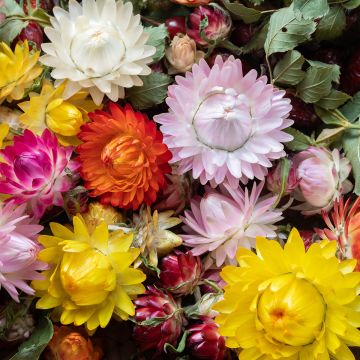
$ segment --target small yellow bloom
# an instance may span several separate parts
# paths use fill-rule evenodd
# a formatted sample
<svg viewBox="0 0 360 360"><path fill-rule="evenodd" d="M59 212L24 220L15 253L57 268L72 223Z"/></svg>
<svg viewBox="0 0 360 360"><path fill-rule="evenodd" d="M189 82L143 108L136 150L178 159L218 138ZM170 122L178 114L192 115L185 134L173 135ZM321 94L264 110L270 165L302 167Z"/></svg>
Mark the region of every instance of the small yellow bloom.
<svg viewBox="0 0 360 360"><path fill-rule="evenodd" d="M25 126L25 127L38 134L42 133L45 128L48 128L57 135L60 143L64 145L77 145L79 142L76 137L77 133L80 131L80 127L88 120L87 113L98 108L91 100L87 100L88 93L84 91L79 92L67 99L64 99L65 84L64 83L55 89L49 81L44 81L42 89L40 94L34 93L30 93L30 100L19 104L24 113L20 116L20 120Z"/></svg>
<svg viewBox="0 0 360 360"><path fill-rule="evenodd" d="M274 359L295 360L356 360L347 346L360 346L360 332L357 328L360 324L360 299L359 294L360 273L352 272L356 265L356 260L348 260L341 262L336 258L336 242L326 240L314 244L305 252L304 244L297 230L293 228L284 249L275 241L271 241L261 237L257 238L257 254L243 248L238 250L237 259L241 267L227 266L222 269L221 276L226 282L224 299L215 305L214 309L220 312L215 321L220 325L219 331L226 339L227 347L239 348L239 360L270 360Z"/></svg>
<svg viewBox="0 0 360 360"><path fill-rule="evenodd" d="M3 143L5 139L8 134L9 130L10 129L8 124L4 123L2 124L0 124L0 149L4 148L3 147Z"/></svg>
<svg viewBox="0 0 360 360"><path fill-rule="evenodd" d="M37 63L40 53L41 52L37 51L30 53L28 43L26 40L22 45L17 44L14 53L5 42L0 43L0 104L6 99L10 102L14 100L19 100L23 98L26 89L30 87L35 79L41 74L43 70L42 66L38 65Z"/></svg>
<svg viewBox="0 0 360 360"><path fill-rule="evenodd" d="M133 233L124 234L120 229L109 234L106 222L98 225L93 232L89 232L81 216L75 216L73 219L74 231L56 223L49 224L54 236L43 235L39 237L39 242L45 247L39 254L39 259L50 264L50 269L43 272L46 280L33 280L32 285L39 297L36 307L40 309L48 309L55 308L53 315L58 316L58 320L65 325L73 323L77 326L85 324L89 331L95 330L98 326L105 327L109 322L113 314L125 320L136 313L132 299L146 290L142 284L146 277L143 272L130 266L139 255L139 249L130 248L133 238Z"/></svg>

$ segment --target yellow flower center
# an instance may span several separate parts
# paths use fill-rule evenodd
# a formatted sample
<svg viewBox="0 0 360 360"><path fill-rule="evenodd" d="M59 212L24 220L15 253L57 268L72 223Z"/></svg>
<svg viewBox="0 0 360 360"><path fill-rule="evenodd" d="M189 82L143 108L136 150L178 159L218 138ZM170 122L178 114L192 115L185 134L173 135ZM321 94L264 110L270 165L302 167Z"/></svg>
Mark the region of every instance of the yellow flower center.
<svg viewBox="0 0 360 360"><path fill-rule="evenodd" d="M257 306L257 312L258 318L266 334L267 338L271 341L277 341L292 346L303 346L312 343L320 333L322 329L325 317L326 307L323 297L316 287L307 280L295 278L293 274L287 274L276 277L259 298Z"/></svg>
<svg viewBox="0 0 360 360"><path fill-rule="evenodd" d="M61 263L60 274L62 285L64 289L74 303L80 306L99 304L105 300L108 295L116 286L116 275L107 256L94 249L90 249L85 251L76 253L65 253Z"/></svg>

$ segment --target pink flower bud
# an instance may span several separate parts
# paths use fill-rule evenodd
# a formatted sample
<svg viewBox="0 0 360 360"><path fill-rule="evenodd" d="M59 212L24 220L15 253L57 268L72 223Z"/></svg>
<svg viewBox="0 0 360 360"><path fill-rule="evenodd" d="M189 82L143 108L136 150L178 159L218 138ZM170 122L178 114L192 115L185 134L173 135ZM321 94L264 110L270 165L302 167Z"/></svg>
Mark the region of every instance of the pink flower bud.
<svg viewBox="0 0 360 360"><path fill-rule="evenodd" d="M272 168L268 175L266 179L266 186L268 190L275 194L279 194L281 190L281 177L283 169L284 163L280 161L276 166ZM284 195L290 194L298 185L298 180L296 174L296 170L292 161L290 161L290 167L287 178L285 181L285 186Z"/></svg>
<svg viewBox="0 0 360 360"><path fill-rule="evenodd" d="M207 6L201 6L197 7L189 17L188 22L187 30L187 34L195 40L198 44L203 45L207 45L207 41L201 37L201 22L207 20L207 24L204 28L204 32L206 37L210 40L221 40L226 39L230 32L232 25L232 21L230 16L228 12L217 4L212 3Z"/></svg>
<svg viewBox="0 0 360 360"><path fill-rule="evenodd" d="M218 327L210 318L204 318L203 323L193 325L187 329L189 331L189 335L187 339L187 348L190 354L192 359L211 360L221 360L225 358L225 354L226 350L224 337L220 336L217 331Z"/></svg>
<svg viewBox="0 0 360 360"><path fill-rule="evenodd" d="M295 192L295 198L305 203L294 209L303 210L303 214L310 214L320 212L321 209L331 209L333 202L340 195L349 192L352 188L352 183L346 178L350 175L351 167L349 160L344 156L340 154L338 149L335 149L331 152L325 148L310 147L306 150L296 154L293 160L296 168L296 174L300 184Z"/></svg>
<svg viewBox="0 0 360 360"><path fill-rule="evenodd" d="M139 344L141 351L150 350L150 349L157 350L158 355L162 353L165 344L168 343L175 346L181 333L183 320L180 310L170 293L163 292L154 287L149 286L147 291L144 295L140 296L134 301L135 305L135 319L137 324L134 328L134 339Z"/></svg>
<svg viewBox="0 0 360 360"><path fill-rule="evenodd" d="M173 253L163 258L160 265L160 279L162 286L175 295L186 295L192 293L195 287L199 282L201 274L201 262L200 257L193 256L190 252L185 254L177 250L176 249Z"/></svg>

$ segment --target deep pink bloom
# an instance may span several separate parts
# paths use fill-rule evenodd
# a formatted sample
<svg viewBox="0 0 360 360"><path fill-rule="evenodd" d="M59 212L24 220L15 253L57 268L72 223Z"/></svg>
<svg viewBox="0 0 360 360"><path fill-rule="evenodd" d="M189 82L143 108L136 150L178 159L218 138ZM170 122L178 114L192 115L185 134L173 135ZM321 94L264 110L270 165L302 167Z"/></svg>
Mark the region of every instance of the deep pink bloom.
<svg viewBox="0 0 360 360"><path fill-rule="evenodd" d="M56 136L47 129L40 136L36 135L29 130L25 130L23 135L14 137L13 145L6 147L0 154L4 159L5 163L0 163L0 193L7 194L17 204L28 203L28 211L38 218L42 216L47 208L52 205L63 206L63 201L62 192L69 190L72 185L72 177L67 173L76 171L78 167L78 163L70 159L72 152L72 147L60 147Z"/></svg>
<svg viewBox="0 0 360 360"><path fill-rule="evenodd" d="M182 329L183 318L175 301L170 293L161 291L149 285L146 294L140 296L134 301L135 305L135 319L137 324L134 328L134 336L135 340L139 345L142 351L153 349L156 350L158 355L162 353L166 342L176 346ZM147 325L141 325L145 323Z"/></svg>
<svg viewBox="0 0 360 360"><path fill-rule="evenodd" d="M266 185L268 190L275 194L279 194L281 190L281 179L283 168L283 163L280 161L277 165L273 167L266 178ZM290 194L297 187L299 182L297 178L296 172L296 168L290 159L290 167L287 178L285 184L284 195Z"/></svg>
<svg viewBox="0 0 360 360"><path fill-rule="evenodd" d="M199 282L202 271L200 257L193 256L191 253L186 253L176 250L173 253L163 258L160 265L160 279L162 287L166 288L167 290L176 295L186 295L191 294Z"/></svg>
<svg viewBox="0 0 360 360"><path fill-rule="evenodd" d="M35 241L38 234L44 227L33 223L27 214L25 214L26 206L25 204L18 206L14 205L14 201L11 201L6 204L0 202L0 288L3 287L15 301L19 301L17 288L30 295L34 295L34 290L27 284L26 280L42 279L41 275L37 271L45 270L47 265L37 260L37 255L40 250L40 245Z"/></svg>
<svg viewBox="0 0 360 360"><path fill-rule="evenodd" d="M225 356L226 349L225 342L225 338L219 335L218 330L217 332L218 327L213 320L209 318L205 318L203 323L198 324L190 326L187 330L189 331L189 335L187 339L187 349L193 359L206 360L223 360Z"/></svg>
<svg viewBox="0 0 360 360"><path fill-rule="evenodd" d="M207 19L208 25L204 29L205 36L210 40L219 40L226 39L230 32L232 26L232 22L230 14L224 9L218 5L214 3L209 5L196 7L193 12L189 15L186 33L195 40L198 44L202 45L206 45L207 41L201 38L201 22Z"/></svg>

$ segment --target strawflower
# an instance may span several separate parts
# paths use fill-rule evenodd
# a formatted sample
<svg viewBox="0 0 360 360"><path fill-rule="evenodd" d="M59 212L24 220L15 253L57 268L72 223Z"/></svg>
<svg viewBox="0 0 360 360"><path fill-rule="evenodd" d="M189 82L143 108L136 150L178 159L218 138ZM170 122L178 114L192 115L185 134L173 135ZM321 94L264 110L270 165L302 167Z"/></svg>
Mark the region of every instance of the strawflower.
<svg viewBox="0 0 360 360"><path fill-rule="evenodd" d="M42 86L41 93L29 93L30 99L17 105L24 111L19 119L23 126L37 134L41 134L47 127L54 133L55 133L61 145L78 145L79 143L76 137L81 127L87 120L87 113L98 108L92 101L86 99L88 93L85 91L80 91L69 98L65 100L64 97L65 83L55 89L50 81L44 81Z"/></svg>
<svg viewBox="0 0 360 360"><path fill-rule="evenodd" d="M134 15L132 3L112 0L84 0L81 6L76 0L70 0L68 12L59 7L54 8L54 18L51 19L52 27L45 27L44 31L51 42L43 44L42 48L46 54L40 58L41 63L54 68L50 75L60 82L67 80L65 93L70 96L83 88L87 88L97 106L101 103L105 94L113 101L124 97L124 88L143 85L140 76L149 75L151 71L148 65L151 61L156 49L152 46L146 45L149 35L145 32L140 22L140 16Z"/></svg>
<svg viewBox="0 0 360 360"><path fill-rule="evenodd" d="M76 148L82 165L81 175L85 182L85 186L90 192L90 196L99 197L101 203L119 207L138 209L143 202L149 205L156 201L156 194L165 182L164 175L172 170L168 164L171 155L167 147L162 141L162 133L156 129L155 123L149 120L146 115L135 111L127 104L123 109L113 103L109 103L109 113L98 110L88 115L92 121L83 126L78 136L84 142Z"/></svg>
<svg viewBox="0 0 360 360"><path fill-rule="evenodd" d="M29 211L39 218L43 215L47 208L53 205L62 206L63 202L62 193L70 189L73 183L72 178L68 173L76 171L79 166L77 162L70 159L72 152L72 147L60 147L56 137L49 130L45 130L41 136L35 135L29 130L25 130L23 135L14 137L13 145L7 147L0 152L4 162L0 164L0 193L6 194L18 204L27 203Z"/></svg>
<svg viewBox="0 0 360 360"><path fill-rule="evenodd" d="M93 331L99 326L105 328L114 314L125 320L136 313L132 299L138 294L144 293L145 289L141 283L147 278L142 271L131 267L132 262L139 256L139 249L130 248L133 238L133 233L124 234L120 229L109 234L107 224L102 222L91 234L80 216L74 216L73 221L73 230L57 223L49 223L53 236L45 235L39 236L39 242L46 248L39 253L39 259L50 264L50 269L43 272L46 280L33 281L33 286L39 299L35 306L40 309L55 309L53 315L64 325L73 324L77 326L84 324L89 331Z"/></svg>
<svg viewBox="0 0 360 360"><path fill-rule="evenodd" d="M239 360L276 359L293 360L297 359L312 360L334 359L339 360L356 360L347 346L360 346L360 331L356 329L360 324L359 310L360 298L357 294L360 281L360 274L352 272L357 263L354 259L341 262L335 256L337 245L335 241L324 240L319 243L312 244L306 253L303 241L297 230L292 229L284 249L275 241L258 236L256 247L258 253L242 248L238 250L237 257L240 267L228 266L222 269L222 277L228 283L225 287L224 300L215 305L214 309L220 313L215 320L220 326L219 333L226 338L226 345L231 348L239 348Z"/></svg>
<svg viewBox="0 0 360 360"><path fill-rule="evenodd" d="M238 248L243 247L249 248L255 244L255 237L259 235L263 236L272 237L276 235L274 231L277 228L273 224L282 219L281 212L272 208L276 200L276 196L268 197L260 197L264 182L259 185L254 184L251 192L246 188L233 189L227 184L223 187L222 192L207 188L205 195L201 198L195 198L191 203L191 211L185 211L185 216L183 220L186 226L184 228L187 234L182 236L184 244L193 248L191 251L194 255L201 255L207 252L214 258L218 267L219 267L225 262L235 263L235 255Z"/></svg>
<svg viewBox="0 0 360 360"><path fill-rule="evenodd" d="M29 216L25 213L26 205L16 206L12 200L6 204L0 202L0 288L4 288L15 301L19 302L19 296L18 289L30 295L34 295L34 291L28 284L26 280L41 279L40 271L46 269L46 264L37 260L37 254L41 249L40 245L36 242L37 235L44 227L33 223Z"/></svg>
<svg viewBox="0 0 360 360"><path fill-rule="evenodd" d="M23 98L25 93L25 90L31 86L33 82L42 72L43 68L39 65L37 63L40 53L39 51L29 53L29 46L26 40L23 45L17 44L13 52L7 44L3 42L0 43L0 105L5 99L8 101L19 100Z"/></svg>
<svg viewBox="0 0 360 360"><path fill-rule="evenodd" d="M282 142L290 141L293 137L282 131L293 123L287 117L291 109L290 100L283 98L286 92L273 88L264 76L258 78L255 69L243 76L241 61L231 56L224 62L219 55L211 69L204 59L193 66L191 72L186 73L185 77L176 76L176 84L169 86L166 102L170 108L169 112L154 116L155 121L161 124L164 140L173 154L171 162L179 164L178 173L184 173L191 170L194 178L200 178L202 185L209 181L213 184L221 184L226 178L235 189L239 180L246 181L254 178L263 179L267 173L267 168L272 166L271 160L278 159L285 155Z"/></svg>
<svg viewBox="0 0 360 360"><path fill-rule="evenodd" d="M327 228L320 229L316 229L317 234L322 238L326 238L330 240L335 240L338 245L338 257L341 259L357 259L356 271L360 271L360 197L357 198L353 204L350 197L344 203L344 199L342 196L340 199L335 200L333 209L331 213L322 211L322 216Z"/></svg>

